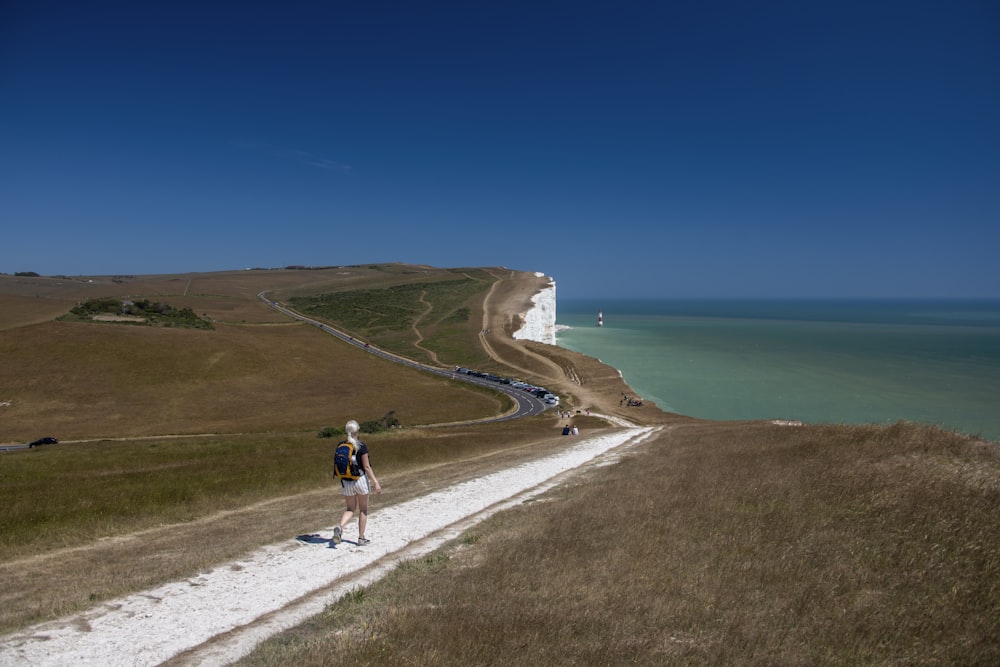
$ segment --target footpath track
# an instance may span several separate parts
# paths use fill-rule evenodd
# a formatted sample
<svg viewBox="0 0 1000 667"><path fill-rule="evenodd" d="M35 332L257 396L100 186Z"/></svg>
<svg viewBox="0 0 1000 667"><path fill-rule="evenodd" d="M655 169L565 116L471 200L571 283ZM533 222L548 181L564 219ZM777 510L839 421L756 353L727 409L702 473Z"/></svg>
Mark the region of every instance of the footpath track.
<svg viewBox="0 0 1000 667"><path fill-rule="evenodd" d="M368 532L372 542L363 548L354 545L350 527L343 543L333 549L328 541L333 526L318 528L311 544L293 538L267 546L198 575L104 603L84 612L28 628L0 638L0 665L100 665L104 667L130 667L160 665L224 665L239 658L268 636L298 624L352 590L375 581L400 562L427 554L493 513L514 506L557 485L564 476L587 465L609 465L626 450L652 438L661 428L629 427L615 432L580 438L574 446L552 456L478 478L394 506L374 507Z"/></svg>
<svg viewBox="0 0 1000 667"><path fill-rule="evenodd" d="M517 504L554 486L564 476L586 464L609 463L627 448L643 442L659 429L639 427L608 417L623 430L583 438L559 454L478 478L405 502L383 508L374 507L368 534L373 543L361 548L348 538L335 548L329 541L333 526L317 529L307 541L293 538L260 549L198 575L104 603L83 612L0 637L0 664L37 665L220 665L235 661L264 639L315 614L351 590L375 581L400 562L429 552L495 512ZM330 326L286 308L262 292L257 296L272 309L318 328L368 352L412 368L503 392L515 400L516 408L503 415L479 421L501 421L540 413L549 407L537 397L496 381L424 364L381 350Z"/></svg>

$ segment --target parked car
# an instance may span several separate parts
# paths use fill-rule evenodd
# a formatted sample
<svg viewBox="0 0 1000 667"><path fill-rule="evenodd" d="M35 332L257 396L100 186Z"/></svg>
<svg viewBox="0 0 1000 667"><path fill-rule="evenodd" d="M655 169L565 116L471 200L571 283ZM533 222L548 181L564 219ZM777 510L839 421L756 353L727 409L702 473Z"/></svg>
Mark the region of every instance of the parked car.
<svg viewBox="0 0 1000 667"><path fill-rule="evenodd" d="M543 399L545 403L552 405L557 405L559 402L559 398L555 395L550 393L544 395Z"/></svg>
<svg viewBox="0 0 1000 667"><path fill-rule="evenodd" d="M29 448L33 448L42 445L53 444L57 444L58 440L53 437L43 437L29 443Z"/></svg>

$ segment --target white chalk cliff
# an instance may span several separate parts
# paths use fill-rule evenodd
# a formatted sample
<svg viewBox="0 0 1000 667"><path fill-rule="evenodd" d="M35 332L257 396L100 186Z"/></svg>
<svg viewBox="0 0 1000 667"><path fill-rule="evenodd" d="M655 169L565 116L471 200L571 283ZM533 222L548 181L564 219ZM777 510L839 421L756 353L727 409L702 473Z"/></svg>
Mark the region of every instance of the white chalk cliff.
<svg viewBox="0 0 1000 667"><path fill-rule="evenodd" d="M549 286L543 288L530 299L534 305L529 311L520 314L524 323L522 327L513 334L514 338L534 341L552 345L556 345L556 285L554 279L550 279ZM535 274L543 278L545 274Z"/></svg>

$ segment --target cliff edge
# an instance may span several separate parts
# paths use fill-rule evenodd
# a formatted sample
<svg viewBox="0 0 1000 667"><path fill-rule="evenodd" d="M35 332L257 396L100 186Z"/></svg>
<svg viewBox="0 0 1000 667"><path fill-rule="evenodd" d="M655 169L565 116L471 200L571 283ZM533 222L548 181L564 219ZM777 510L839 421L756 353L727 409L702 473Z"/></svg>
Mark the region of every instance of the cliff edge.
<svg viewBox="0 0 1000 667"><path fill-rule="evenodd" d="M519 314L524 323L518 330L513 333L513 338L519 340L528 340L556 346L556 281L549 277L549 283L534 295L531 299L533 306L526 312ZM543 278L547 276L543 274L536 272L535 277Z"/></svg>

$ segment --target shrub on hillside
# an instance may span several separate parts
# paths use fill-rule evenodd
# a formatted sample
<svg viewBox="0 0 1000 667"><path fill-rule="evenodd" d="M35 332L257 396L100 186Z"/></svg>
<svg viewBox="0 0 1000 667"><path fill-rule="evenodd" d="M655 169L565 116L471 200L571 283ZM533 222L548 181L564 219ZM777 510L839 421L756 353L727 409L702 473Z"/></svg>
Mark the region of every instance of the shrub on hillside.
<svg viewBox="0 0 1000 667"><path fill-rule="evenodd" d="M392 428L400 426L400 422L395 416L395 411L389 411L380 420L370 420L359 423L359 433L373 434L388 430ZM321 429L316 436L319 438L325 438L338 437L345 434L344 429L336 427L328 426Z"/></svg>
<svg viewBox="0 0 1000 667"><path fill-rule="evenodd" d="M163 302L153 302L147 299L133 301L110 298L94 298L81 303L70 310L71 319L90 320L96 315L108 314L113 315L134 316L143 320L134 320L126 323L134 324L157 325L167 327L173 326L202 329L215 329L211 322L201 318L189 307L177 308Z"/></svg>

